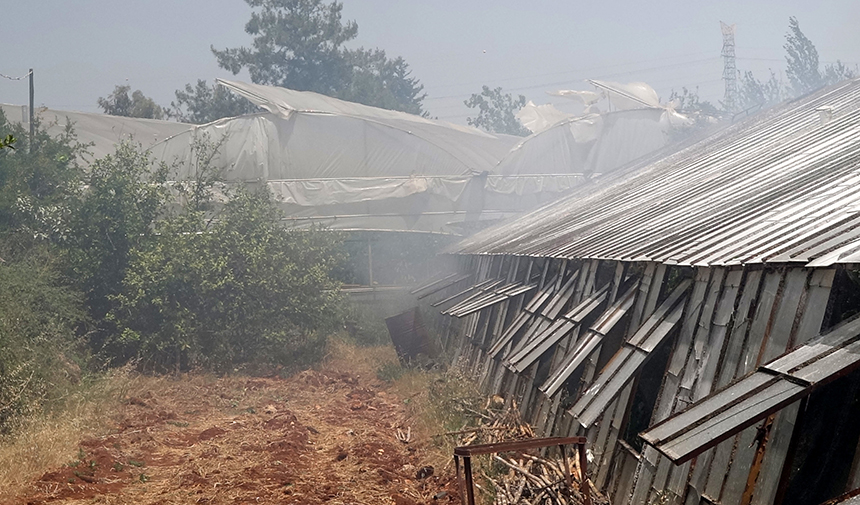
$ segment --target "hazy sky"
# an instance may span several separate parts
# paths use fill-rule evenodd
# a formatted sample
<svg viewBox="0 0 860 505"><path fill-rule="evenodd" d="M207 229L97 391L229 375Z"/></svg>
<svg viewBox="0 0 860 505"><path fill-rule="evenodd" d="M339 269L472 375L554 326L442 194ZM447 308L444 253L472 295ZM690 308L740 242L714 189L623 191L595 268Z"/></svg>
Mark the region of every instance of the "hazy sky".
<svg viewBox="0 0 860 505"><path fill-rule="evenodd" d="M822 61L860 62L860 3L855 0L771 0L753 1L629 0L616 2L467 0L344 0L344 18L357 21L360 32L354 46L378 47L405 58L429 94L424 107L435 116L463 124L469 111L461 102L485 84L521 94L538 103L555 102L544 91L559 89L590 89L583 79L594 78L623 82L644 81L654 86L665 101L672 89L697 88L704 99L719 100L723 94L720 20L737 24L736 43L739 69L754 70L764 79L770 67L779 74L784 71L784 37L790 15L797 16L804 32L816 43ZM251 10L243 0L1 0L0 5L0 73L13 76L24 75L31 66L35 69L36 103L59 109L97 112L96 99L111 92L115 84L127 83L167 106L176 89L199 78L232 77L230 73L219 69L209 49L239 46L251 42L243 29ZM27 82L0 79L0 102L22 104L27 103Z"/></svg>

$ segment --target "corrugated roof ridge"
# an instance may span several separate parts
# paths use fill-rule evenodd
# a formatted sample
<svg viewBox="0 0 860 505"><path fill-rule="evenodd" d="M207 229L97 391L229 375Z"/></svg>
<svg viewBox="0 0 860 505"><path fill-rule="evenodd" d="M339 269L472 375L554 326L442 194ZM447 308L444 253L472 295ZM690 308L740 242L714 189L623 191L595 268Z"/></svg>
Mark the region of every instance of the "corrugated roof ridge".
<svg viewBox="0 0 860 505"><path fill-rule="evenodd" d="M860 138L860 81L854 79L820 91L749 118L689 147L668 155L586 196L582 191L511 222L484 231L460 243L460 254L510 254L575 258L650 258L656 261L676 260L686 264L702 260L717 262L762 261L775 256L789 244L796 250L812 228L802 223L780 222L779 226L767 225L767 213L790 211L780 199L799 193L801 217L813 220L825 209L851 200L839 186L855 174ZM740 224L744 234L763 229L765 234L743 236L725 228L725 211ZM822 126L815 108L824 104L834 107L833 119ZM684 217L694 211L715 211L712 215ZM829 200L817 203L807 201L812 193ZM721 239L743 239L735 246L727 246ZM641 238L650 233L660 233L659 240ZM669 199L678 208L665 208ZM692 197L682 192L697 189ZM777 231L793 233L786 237ZM806 240L817 240L813 233Z"/></svg>

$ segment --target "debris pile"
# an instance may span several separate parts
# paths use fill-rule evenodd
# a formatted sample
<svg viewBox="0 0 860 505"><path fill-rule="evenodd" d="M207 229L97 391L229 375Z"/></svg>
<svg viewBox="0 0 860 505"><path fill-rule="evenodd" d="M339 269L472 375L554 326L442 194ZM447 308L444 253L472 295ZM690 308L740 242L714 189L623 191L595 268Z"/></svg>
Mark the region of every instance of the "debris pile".
<svg viewBox="0 0 860 505"><path fill-rule="evenodd" d="M567 455L566 462L558 447L552 447L524 452L493 454L472 462L476 488L483 494L494 497L493 503L497 505L533 505L582 504L586 502L580 491L580 484L584 477L590 489L591 503L598 505L609 504L608 499L599 492L587 476L587 470L584 476L575 452L570 452L573 447L566 447ZM477 426L446 434L454 437L458 446L489 444L536 438L531 426L521 418L520 411L515 402L505 409L503 398L495 396L489 399L485 408L480 412L474 410L470 411Z"/></svg>

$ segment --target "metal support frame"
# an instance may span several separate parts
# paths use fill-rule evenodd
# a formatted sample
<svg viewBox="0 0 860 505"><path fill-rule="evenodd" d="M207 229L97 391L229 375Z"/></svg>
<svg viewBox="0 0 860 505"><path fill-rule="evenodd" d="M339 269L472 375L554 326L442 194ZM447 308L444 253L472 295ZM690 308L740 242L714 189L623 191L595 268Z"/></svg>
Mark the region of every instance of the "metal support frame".
<svg viewBox="0 0 860 505"><path fill-rule="evenodd" d="M565 449L566 445L576 445L578 450L579 463L581 475L580 489L585 505L592 505L590 490L587 479L587 458L585 445L587 441L586 437L550 437L470 446L459 446L454 449L454 461L459 490L463 499L463 503L467 505L475 505L475 496L471 462L473 456L499 453L504 452L514 452L553 446L558 446L562 454L566 479L569 488L572 489L573 485L569 462ZM463 458L463 474L461 477L460 464L460 458Z"/></svg>

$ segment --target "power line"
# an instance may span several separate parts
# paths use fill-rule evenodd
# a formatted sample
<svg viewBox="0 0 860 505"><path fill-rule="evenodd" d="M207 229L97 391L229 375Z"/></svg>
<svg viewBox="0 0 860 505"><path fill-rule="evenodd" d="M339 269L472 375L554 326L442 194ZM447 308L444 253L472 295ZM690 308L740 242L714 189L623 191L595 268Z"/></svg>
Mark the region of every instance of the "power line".
<svg viewBox="0 0 860 505"><path fill-rule="evenodd" d="M620 63L576 69L572 69L564 71L530 75L529 77L543 77L586 72L624 66L647 63L652 63L687 57L700 56L706 54L712 54L711 50L705 52L691 53L687 54L647 60ZM447 84L435 86L436 89L442 89L461 86L467 86L485 84L486 81L480 82L475 81L467 83ZM524 77L521 76L517 77L510 77L499 79L492 79L492 82L500 83L523 79Z"/></svg>
<svg viewBox="0 0 860 505"><path fill-rule="evenodd" d="M23 80L29 77L33 72L31 69L28 73L22 76L18 77L14 77L10 76L0 73L0 77L10 80L19 81L19 80Z"/></svg>
<svg viewBox="0 0 860 505"><path fill-rule="evenodd" d="M657 66L599 75L593 78L601 79L653 71L687 66L719 60L719 57L712 57L690 61L678 62L666 65ZM575 78L562 81L549 82L521 87L510 88L506 91L520 91L550 86L564 85L576 82L581 79ZM466 94L449 95L438 97L427 97L427 101L455 98L459 98L471 96L471 92Z"/></svg>

